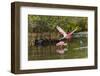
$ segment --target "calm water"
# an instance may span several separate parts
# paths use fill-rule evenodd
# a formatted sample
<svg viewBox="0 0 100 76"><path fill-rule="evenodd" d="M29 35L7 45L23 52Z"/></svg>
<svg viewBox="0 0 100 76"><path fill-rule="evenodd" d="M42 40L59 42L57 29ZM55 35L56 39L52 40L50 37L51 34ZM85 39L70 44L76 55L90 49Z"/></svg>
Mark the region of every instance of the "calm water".
<svg viewBox="0 0 100 76"><path fill-rule="evenodd" d="M87 48L87 38L83 38L79 39L74 39L70 42L69 42L67 46L66 46L62 49L58 49L60 48L54 45L44 46L30 46L28 50L28 60L43 60L58 59L70 59L83 58L87 58L88 56L87 51L88 53Z"/></svg>

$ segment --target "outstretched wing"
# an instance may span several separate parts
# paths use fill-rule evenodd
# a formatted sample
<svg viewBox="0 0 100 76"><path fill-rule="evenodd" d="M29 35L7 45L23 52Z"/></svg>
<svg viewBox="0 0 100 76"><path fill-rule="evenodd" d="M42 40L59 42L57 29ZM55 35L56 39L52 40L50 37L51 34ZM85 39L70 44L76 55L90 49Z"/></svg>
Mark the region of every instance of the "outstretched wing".
<svg viewBox="0 0 100 76"><path fill-rule="evenodd" d="M76 28L69 34L73 34L77 29L77 26Z"/></svg>
<svg viewBox="0 0 100 76"><path fill-rule="evenodd" d="M59 32L65 37L67 36L66 32L60 27L58 26L56 27Z"/></svg>

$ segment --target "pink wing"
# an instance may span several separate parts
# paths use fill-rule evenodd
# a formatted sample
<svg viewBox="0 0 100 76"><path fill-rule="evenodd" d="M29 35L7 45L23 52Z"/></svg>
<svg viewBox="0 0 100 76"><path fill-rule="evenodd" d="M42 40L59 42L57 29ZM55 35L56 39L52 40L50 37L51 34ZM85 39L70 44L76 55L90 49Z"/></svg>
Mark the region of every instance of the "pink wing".
<svg viewBox="0 0 100 76"><path fill-rule="evenodd" d="M67 36L66 32L60 27L58 26L56 27L59 32L65 37Z"/></svg>
<svg viewBox="0 0 100 76"><path fill-rule="evenodd" d="M77 29L77 26L76 28L69 34L73 34Z"/></svg>

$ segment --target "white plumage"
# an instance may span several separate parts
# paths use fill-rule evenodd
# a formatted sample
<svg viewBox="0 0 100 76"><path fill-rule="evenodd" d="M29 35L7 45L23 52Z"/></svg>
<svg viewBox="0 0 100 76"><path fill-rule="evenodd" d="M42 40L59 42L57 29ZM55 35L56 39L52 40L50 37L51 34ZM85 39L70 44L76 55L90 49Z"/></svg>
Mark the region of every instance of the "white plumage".
<svg viewBox="0 0 100 76"><path fill-rule="evenodd" d="M71 31L68 35L61 27L57 26L57 28L56 26L57 30L64 36L60 39L69 38L71 37L67 37L73 34L77 29L76 27L72 32Z"/></svg>
<svg viewBox="0 0 100 76"><path fill-rule="evenodd" d="M59 32L63 35L63 39L64 38L67 36L66 32L60 27L58 26L56 27Z"/></svg>

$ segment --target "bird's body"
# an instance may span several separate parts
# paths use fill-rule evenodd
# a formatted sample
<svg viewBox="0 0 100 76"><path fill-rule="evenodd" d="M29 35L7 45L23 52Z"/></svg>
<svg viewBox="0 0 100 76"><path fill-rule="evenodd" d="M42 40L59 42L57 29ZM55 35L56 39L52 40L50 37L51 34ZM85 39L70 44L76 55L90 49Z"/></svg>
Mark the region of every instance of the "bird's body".
<svg viewBox="0 0 100 76"><path fill-rule="evenodd" d="M57 29L60 33L61 34L64 36L60 39L65 39L63 38L67 39L71 39L72 38L72 34L78 29L76 28L74 28L76 29L71 32L67 32L67 33L60 27L58 26L56 27Z"/></svg>

